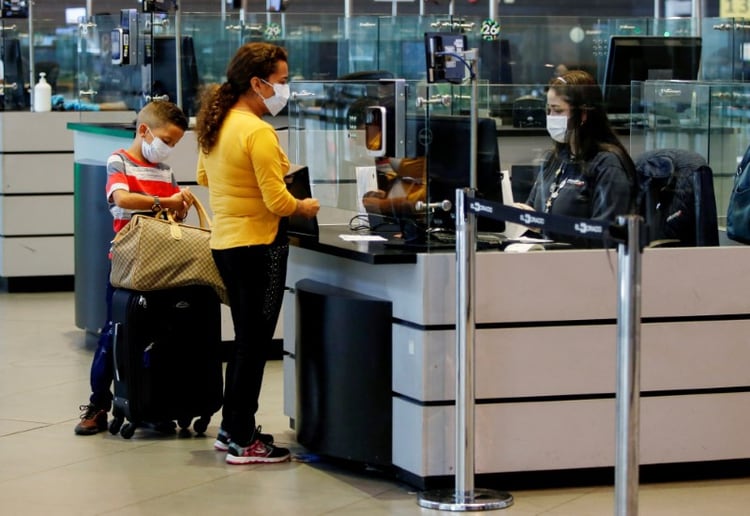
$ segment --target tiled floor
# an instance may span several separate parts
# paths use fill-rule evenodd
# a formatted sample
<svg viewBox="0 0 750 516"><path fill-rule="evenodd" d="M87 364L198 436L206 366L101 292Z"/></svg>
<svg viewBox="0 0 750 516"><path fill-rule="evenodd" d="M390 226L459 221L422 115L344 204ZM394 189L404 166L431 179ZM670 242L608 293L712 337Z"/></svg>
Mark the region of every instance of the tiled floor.
<svg viewBox="0 0 750 516"><path fill-rule="evenodd" d="M107 433L86 437L74 436L73 428L78 419L78 406L88 400L88 374L92 351L83 345L83 332L75 327L73 293L16 294L0 293L0 515L204 515L378 515L445 514L417 506L417 495L410 487L373 475L347 472L323 463L292 462L274 465L226 466L223 455L211 449L218 417L209 426L207 437L163 437L139 431L130 441ZM638 494L641 515L709 516L750 514L750 471L745 479L643 485ZM516 504L495 514L577 516L614 514L613 487L513 491ZM305 452L295 442L282 411L281 362L269 362L258 421L296 454Z"/></svg>

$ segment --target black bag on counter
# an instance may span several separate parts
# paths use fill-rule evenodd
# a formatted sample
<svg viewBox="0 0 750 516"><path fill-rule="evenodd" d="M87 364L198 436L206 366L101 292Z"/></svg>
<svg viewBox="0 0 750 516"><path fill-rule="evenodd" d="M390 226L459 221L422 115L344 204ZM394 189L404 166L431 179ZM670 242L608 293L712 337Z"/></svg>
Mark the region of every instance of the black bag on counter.
<svg viewBox="0 0 750 516"><path fill-rule="evenodd" d="M727 212L727 234L728 238L743 243L750 244L750 145L738 166L732 191L730 197Z"/></svg>

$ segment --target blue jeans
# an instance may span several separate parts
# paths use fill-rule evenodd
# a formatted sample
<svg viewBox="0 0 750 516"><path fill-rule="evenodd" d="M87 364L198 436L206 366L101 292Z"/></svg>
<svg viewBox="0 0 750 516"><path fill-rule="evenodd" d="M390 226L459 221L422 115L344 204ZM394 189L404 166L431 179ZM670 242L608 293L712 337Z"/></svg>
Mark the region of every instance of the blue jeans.
<svg viewBox="0 0 750 516"><path fill-rule="evenodd" d="M112 311L112 303L114 288L107 280L106 295L106 304L107 316L105 324L101 331L97 346L91 366L90 379L91 390L90 403L99 409L109 411L112 405L113 395L111 391L111 387L114 377L113 336Z"/></svg>

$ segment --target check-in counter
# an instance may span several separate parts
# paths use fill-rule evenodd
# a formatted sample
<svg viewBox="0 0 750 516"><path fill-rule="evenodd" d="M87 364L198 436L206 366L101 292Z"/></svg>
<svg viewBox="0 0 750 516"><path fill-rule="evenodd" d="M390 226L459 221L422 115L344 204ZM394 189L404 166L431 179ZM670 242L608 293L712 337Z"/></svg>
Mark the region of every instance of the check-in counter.
<svg viewBox="0 0 750 516"><path fill-rule="evenodd" d="M617 325L617 252L613 250L550 250L522 254L488 251L476 254L476 306L475 389L476 473L479 478L499 476L510 478L542 472L571 480L577 472L597 472L599 480L611 478L615 457L615 408ZM745 406L750 402L750 347L749 250L744 247L726 247L645 249L642 281L640 457L642 465L657 466L689 463L691 472L724 461L750 458L750 444L746 437L750 416ZM379 244L343 242L338 234L350 232L346 226L322 227L320 242L300 242L291 249L287 282L290 298L299 282L310 281L391 303L391 371L392 465L401 478L421 488L452 482L455 471L455 254L451 251L408 253L399 258ZM306 317L288 300L285 314L284 409L293 424L304 404L295 399L300 366L295 358L307 347L306 336L295 331L295 324ZM350 336L350 346L366 345L355 335ZM359 386L343 387L343 392L360 393ZM368 398L357 400L366 407Z"/></svg>

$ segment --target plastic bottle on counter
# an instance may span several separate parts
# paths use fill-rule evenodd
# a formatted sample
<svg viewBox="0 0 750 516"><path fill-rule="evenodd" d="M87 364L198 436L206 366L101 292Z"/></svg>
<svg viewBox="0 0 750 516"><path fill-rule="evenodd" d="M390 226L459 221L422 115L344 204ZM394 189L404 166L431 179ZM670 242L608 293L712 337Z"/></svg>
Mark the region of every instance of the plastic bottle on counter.
<svg viewBox="0 0 750 516"><path fill-rule="evenodd" d="M45 77L47 73L41 72L39 74L39 81L34 87L34 112L46 112L51 111L51 87Z"/></svg>

